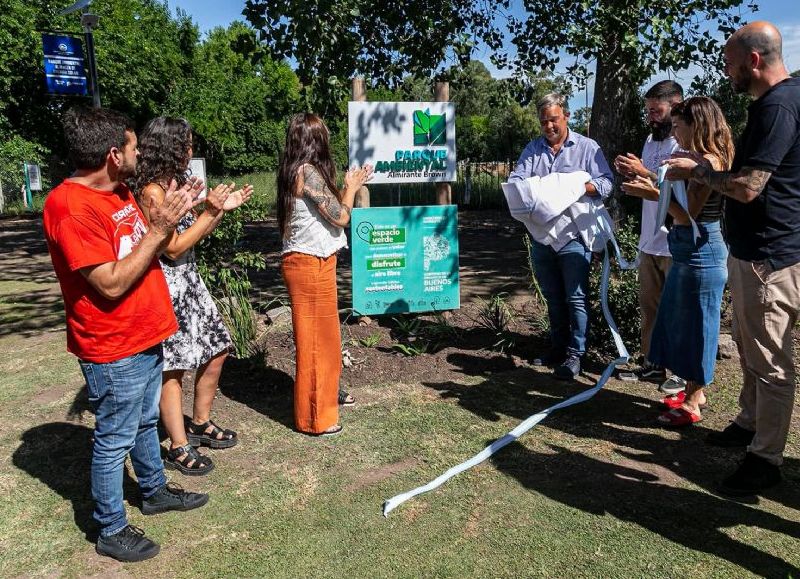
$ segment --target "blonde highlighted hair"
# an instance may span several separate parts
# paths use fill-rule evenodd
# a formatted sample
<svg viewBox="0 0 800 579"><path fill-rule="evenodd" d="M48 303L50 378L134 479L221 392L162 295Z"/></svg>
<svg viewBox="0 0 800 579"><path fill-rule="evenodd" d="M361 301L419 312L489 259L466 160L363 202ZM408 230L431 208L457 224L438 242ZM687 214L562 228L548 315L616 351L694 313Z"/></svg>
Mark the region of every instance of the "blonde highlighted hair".
<svg viewBox="0 0 800 579"><path fill-rule="evenodd" d="M731 167L734 156L734 144L730 128L719 106L713 99L706 97L691 97L673 105L670 115L679 117L691 127L691 141L688 145L689 150L706 155L712 155L718 159L721 165L717 170L727 170Z"/></svg>

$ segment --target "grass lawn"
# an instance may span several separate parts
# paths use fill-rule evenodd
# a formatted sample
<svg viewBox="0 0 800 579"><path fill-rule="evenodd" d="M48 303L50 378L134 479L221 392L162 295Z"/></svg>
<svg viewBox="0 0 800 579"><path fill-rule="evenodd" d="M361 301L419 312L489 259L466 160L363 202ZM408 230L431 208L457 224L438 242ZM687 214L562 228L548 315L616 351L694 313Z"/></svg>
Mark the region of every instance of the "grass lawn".
<svg viewBox="0 0 800 579"><path fill-rule="evenodd" d="M704 422L692 429L672 433L653 427L656 395L652 385L613 382L592 401L557 413L485 463L430 493L411 500L383 518L382 500L426 482L474 454L529 415L591 385L589 377L574 385L559 384L534 368L503 357L495 372L482 353L421 355L413 360L422 366L452 365L454 379L442 380L438 374L385 375L352 389L358 405L343 410L344 433L330 440L305 437L291 431L291 401L284 372L232 363L214 411L221 424L238 430L242 443L227 451L208 451L218 466L209 476L194 479L171 473L172 481L212 494L210 503L200 510L149 517L140 514L135 482L126 479L129 518L163 546L160 557L137 565L121 564L94 554L89 477L92 418L81 395L82 380L76 361L66 353L63 321L52 301L54 286L46 253L14 247L0 255L0 560L0 577L37 576L252 577L800 577L800 412L795 413L782 488L750 504L727 501L712 493L716 481L735 466L739 453L704 446L707 431L723 427L735 411L740 376L735 361L721 363Z"/></svg>

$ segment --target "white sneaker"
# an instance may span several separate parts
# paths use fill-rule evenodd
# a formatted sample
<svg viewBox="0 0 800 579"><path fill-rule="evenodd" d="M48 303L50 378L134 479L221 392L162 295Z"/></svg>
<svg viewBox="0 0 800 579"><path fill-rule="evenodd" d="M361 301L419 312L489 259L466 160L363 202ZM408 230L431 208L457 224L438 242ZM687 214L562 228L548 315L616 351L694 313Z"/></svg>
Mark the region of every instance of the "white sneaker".
<svg viewBox="0 0 800 579"><path fill-rule="evenodd" d="M667 395L673 395L685 390L687 384L685 380L673 374L664 382L659 387L660 391Z"/></svg>

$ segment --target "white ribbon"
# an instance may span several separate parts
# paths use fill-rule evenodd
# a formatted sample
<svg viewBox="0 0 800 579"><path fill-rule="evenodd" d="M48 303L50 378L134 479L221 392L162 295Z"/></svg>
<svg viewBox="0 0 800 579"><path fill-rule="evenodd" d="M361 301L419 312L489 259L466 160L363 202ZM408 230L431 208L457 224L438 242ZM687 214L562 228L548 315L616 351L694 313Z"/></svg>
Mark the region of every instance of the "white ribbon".
<svg viewBox="0 0 800 579"><path fill-rule="evenodd" d="M611 331L619 356L608 365L594 386L565 400L529 417L508 433L488 446L469 460L451 468L429 483L393 497L383 503L383 514L386 518L390 512L398 506L417 495L436 489L451 478L473 467L487 459L502 448L517 439L553 412L588 400L601 390L614 371L616 367L627 363L630 357L611 314L607 301L610 270L609 249L604 250L601 284L601 306L604 317ZM632 263L625 260L621 253L610 224L604 216L598 215L599 226L611 243L621 269L632 269L638 266L638 258Z"/></svg>
<svg viewBox="0 0 800 579"><path fill-rule="evenodd" d="M695 242L700 238L699 228L689 212L688 205L688 198L685 185L683 181L671 181L666 179L666 173L668 169L668 165L661 165L658 169L657 173L659 190L659 198L654 233L656 236L665 222L670 202L672 198L684 209L689 216L694 235Z"/></svg>

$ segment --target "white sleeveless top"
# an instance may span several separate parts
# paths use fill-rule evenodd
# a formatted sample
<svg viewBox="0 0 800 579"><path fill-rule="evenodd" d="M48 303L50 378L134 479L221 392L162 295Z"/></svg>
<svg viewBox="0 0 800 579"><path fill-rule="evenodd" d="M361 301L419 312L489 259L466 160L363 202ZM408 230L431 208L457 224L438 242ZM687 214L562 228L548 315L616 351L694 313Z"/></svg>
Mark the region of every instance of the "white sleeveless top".
<svg viewBox="0 0 800 579"><path fill-rule="evenodd" d="M294 206L289 224L289 237L283 240L282 254L297 252L322 258L326 258L347 246L347 239L343 228L332 224L320 214L315 204L300 197L294 197Z"/></svg>

